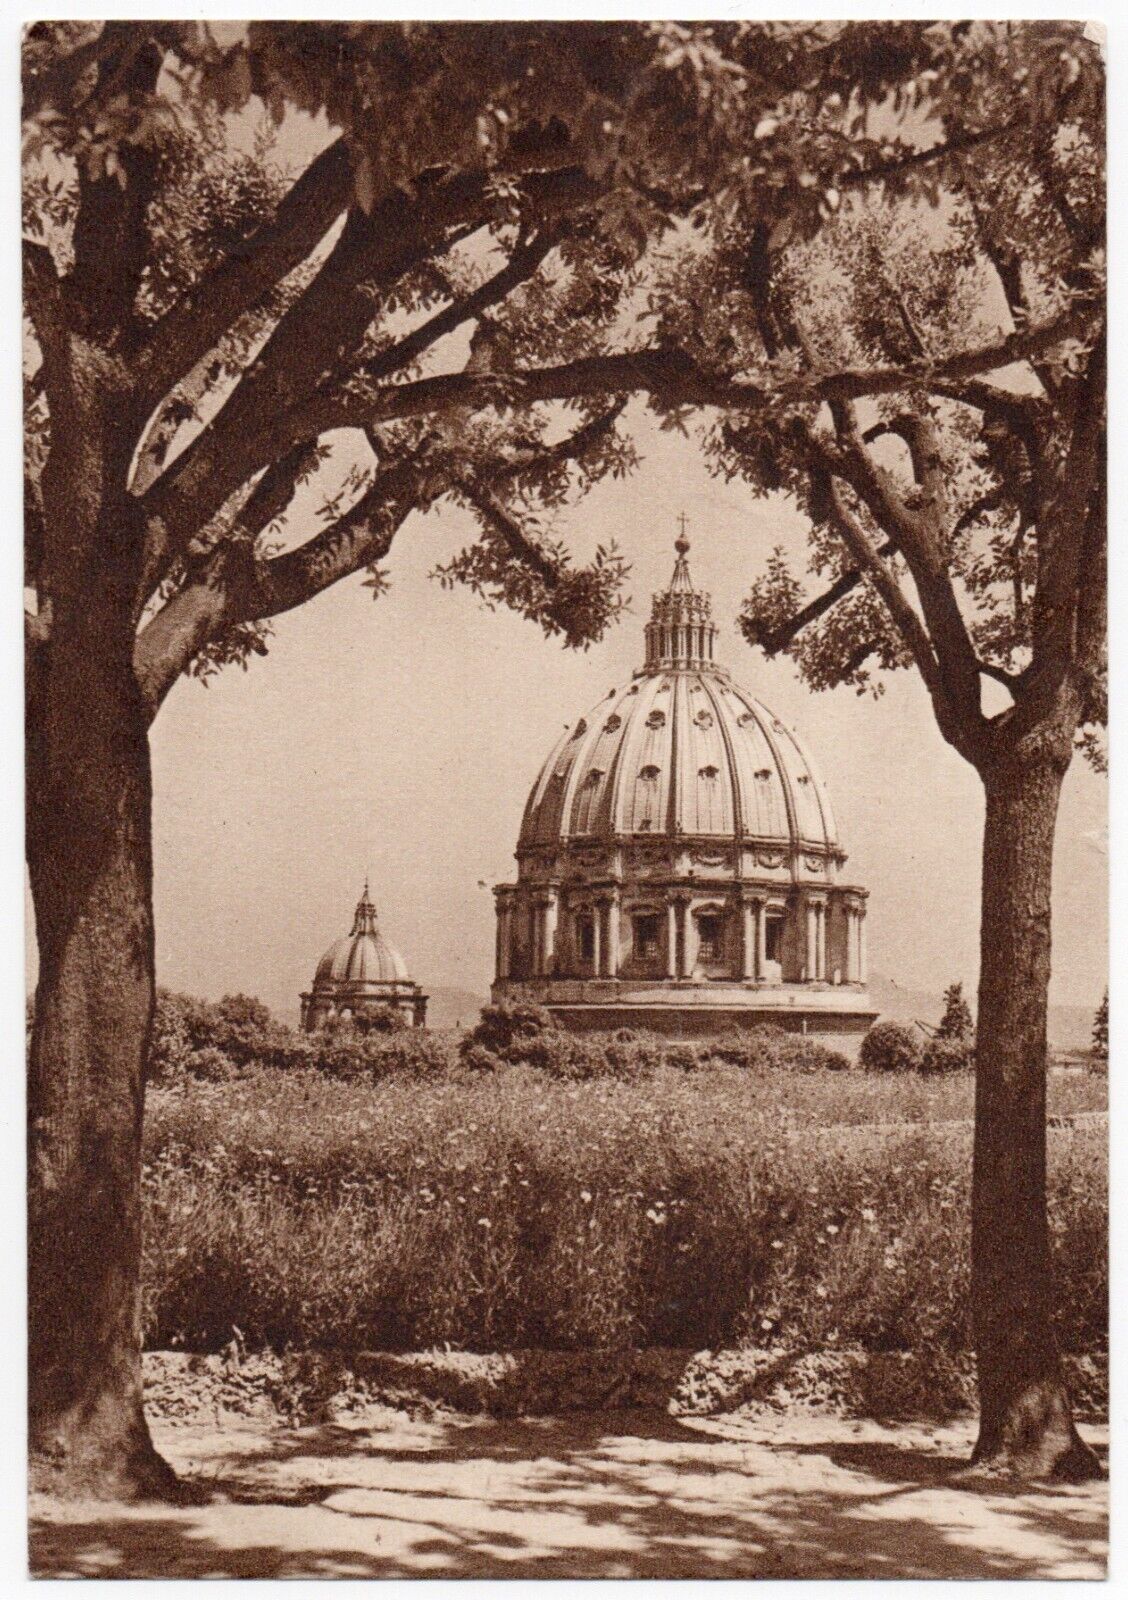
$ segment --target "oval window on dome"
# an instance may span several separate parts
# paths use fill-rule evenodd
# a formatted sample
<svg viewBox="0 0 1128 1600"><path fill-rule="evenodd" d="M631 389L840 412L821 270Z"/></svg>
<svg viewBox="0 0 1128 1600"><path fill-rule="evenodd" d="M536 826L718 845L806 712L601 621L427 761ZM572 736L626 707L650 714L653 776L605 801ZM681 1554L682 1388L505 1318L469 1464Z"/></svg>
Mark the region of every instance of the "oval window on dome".
<svg viewBox="0 0 1128 1600"><path fill-rule="evenodd" d="M738 718L738 725L742 727L746 727L755 720L753 713L746 709Z"/></svg>
<svg viewBox="0 0 1128 1600"><path fill-rule="evenodd" d="M639 774L640 779L647 782L656 782L660 774L660 770L658 766L654 765L648 765L641 768Z"/></svg>
<svg viewBox="0 0 1128 1600"><path fill-rule="evenodd" d="M714 718L711 713L707 710L703 708L696 713L694 720L695 724L700 728L704 730L712 727Z"/></svg>
<svg viewBox="0 0 1128 1600"><path fill-rule="evenodd" d="M586 787L593 788L598 785L604 775L603 770L596 768L592 768L588 773L584 781Z"/></svg>
<svg viewBox="0 0 1128 1600"><path fill-rule="evenodd" d="M581 737L587 730L587 725L585 720L581 719L577 724L572 736L573 740Z"/></svg>
<svg viewBox="0 0 1128 1600"><path fill-rule="evenodd" d="M716 780L719 775L719 770L717 766L713 765L707 765L699 768L699 777L710 782Z"/></svg>
<svg viewBox="0 0 1128 1600"><path fill-rule="evenodd" d="M767 768L761 768L755 772L755 778L763 783L771 779L771 771Z"/></svg>
<svg viewBox="0 0 1128 1600"><path fill-rule="evenodd" d="M604 724L604 732L614 732L622 725L622 719L617 713L612 713L606 720Z"/></svg>
<svg viewBox="0 0 1128 1600"><path fill-rule="evenodd" d="M646 720L647 729L656 730L665 726L666 721L666 717L664 712L660 710L653 710L648 716Z"/></svg>

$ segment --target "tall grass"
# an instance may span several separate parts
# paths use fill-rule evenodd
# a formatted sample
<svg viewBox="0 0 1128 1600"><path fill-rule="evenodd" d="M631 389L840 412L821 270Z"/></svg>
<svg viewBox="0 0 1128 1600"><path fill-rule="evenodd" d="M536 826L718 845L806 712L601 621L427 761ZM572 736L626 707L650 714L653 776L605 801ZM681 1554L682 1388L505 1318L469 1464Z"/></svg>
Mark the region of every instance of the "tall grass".
<svg viewBox="0 0 1128 1600"><path fill-rule="evenodd" d="M376 1085L335 1081L313 1072L252 1070L228 1083L193 1081L151 1095L146 1141L145 1322L149 1344L213 1350L239 1332L249 1346L421 1348L445 1342L464 1348L579 1348L658 1344L710 1347L745 1339L807 1347L860 1344L870 1349L966 1349L970 1085L965 1081L868 1078L859 1074L750 1074L734 1067L660 1068L644 1081L559 1081L525 1065L423 1082L392 1078ZM1050 1131L1052 1218L1063 1347L1086 1352L1103 1346L1107 1317L1107 1172L1103 1131L1076 1128ZM1058 1112L1091 1106L1100 1080L1054 1081Z"/></svg>

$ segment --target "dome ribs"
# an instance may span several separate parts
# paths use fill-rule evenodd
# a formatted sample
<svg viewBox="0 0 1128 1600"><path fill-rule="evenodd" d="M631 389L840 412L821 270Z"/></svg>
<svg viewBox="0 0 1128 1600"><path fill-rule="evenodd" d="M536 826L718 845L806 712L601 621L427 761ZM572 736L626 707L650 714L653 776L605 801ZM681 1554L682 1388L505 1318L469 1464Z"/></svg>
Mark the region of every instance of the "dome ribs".
<svg viewBox="0 0 1128 1600"><path fill-rule="evenodd" d="M657 595L646 631L647 663L622 689L613 690L559 739L527 799L517 851L555 851L572 839L613 844L636 837L729 838L738 851L745 842L786 849L795 876L819 870L813 855L843 860L828 792L799 736L713 662L710 595L693 587L680 540L674 576L667 590Z"/></svg>
<svg viewBox="0 0 1128 1600"><path fill-rule="evenodd" d="M428 997L412 978L401 954L385 937L378 927L375 908L369 899L367 884L358 904L351 932L333 943L318 962L311 990L301 996L301 1027L310 1032L332 1020L350 1018L388 1005L408 1015L415 1026L424 1026Z"/></svg>
<svg viewBox="0 0 1128 1600"><path fill-rule="evenodd" d="M632 703L627 712L616 764L610 810L611 830L617 836L626 836L641 832L652 832L661 812L670 766L667 744L668 717L656 707L658 679L651 675L635 681L628 692ZM650 796L640 785L641 771L649 765L658 769L655 792Z"/></svg>
<svg viewBox="0 0 1128 1600"><path fill-rule="evenodd" d="M725 778L725 785L722 795L722 825L720 831L730 833L739 845L744 832L743 810L738 769L728 707L724 702L721 682L718 678L702 673L698 681L713 713L717 739L722 746L724 759L721 768ZM723 814L727 808L727 819Z"/></svg>

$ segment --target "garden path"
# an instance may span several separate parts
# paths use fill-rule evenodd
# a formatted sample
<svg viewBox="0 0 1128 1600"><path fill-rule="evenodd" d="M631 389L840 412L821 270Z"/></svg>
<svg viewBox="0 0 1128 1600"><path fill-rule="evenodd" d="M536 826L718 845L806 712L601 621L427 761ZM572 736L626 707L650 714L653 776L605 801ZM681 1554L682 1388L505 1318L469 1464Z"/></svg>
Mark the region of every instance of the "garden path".
<svg viewBox="0 0 1128 1600"><path fill-rule="evenodd" d="M167 1507L41 1505L33 1530L33 1567L39 1575L133 1577L938 1578L1099 1578L1105 1575L1108 1486L1017 1488L959 1478L970 1447L972 1424L887 1426L808 1415L676 1419L659 1411L622 1411L514 1421L446 1416L413 1419L387 1409L355 1421L288 1430L266 1423L214 1428L157 1423L156 1443L201 1494L202 1504ZM1108 1432L1087 1427L1086 1436L1103 1449Z"/></svg>

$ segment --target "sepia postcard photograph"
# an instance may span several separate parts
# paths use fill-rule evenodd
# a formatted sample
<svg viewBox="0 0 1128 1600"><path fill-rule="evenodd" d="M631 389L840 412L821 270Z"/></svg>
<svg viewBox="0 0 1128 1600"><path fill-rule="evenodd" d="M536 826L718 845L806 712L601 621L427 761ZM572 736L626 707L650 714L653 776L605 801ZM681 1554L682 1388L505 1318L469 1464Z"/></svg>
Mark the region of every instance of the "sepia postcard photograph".
<svg viewBox="0 0 1128 1600"><path fill-rule="evenodd" d="M1109 1005L1105 27L1078 19L536 18L490 18L27 20L8 37L21 74L26 1096L27 1505L13 1502L22 1570L37 1579L1104 1580L1109 1534Z"/></svg>

